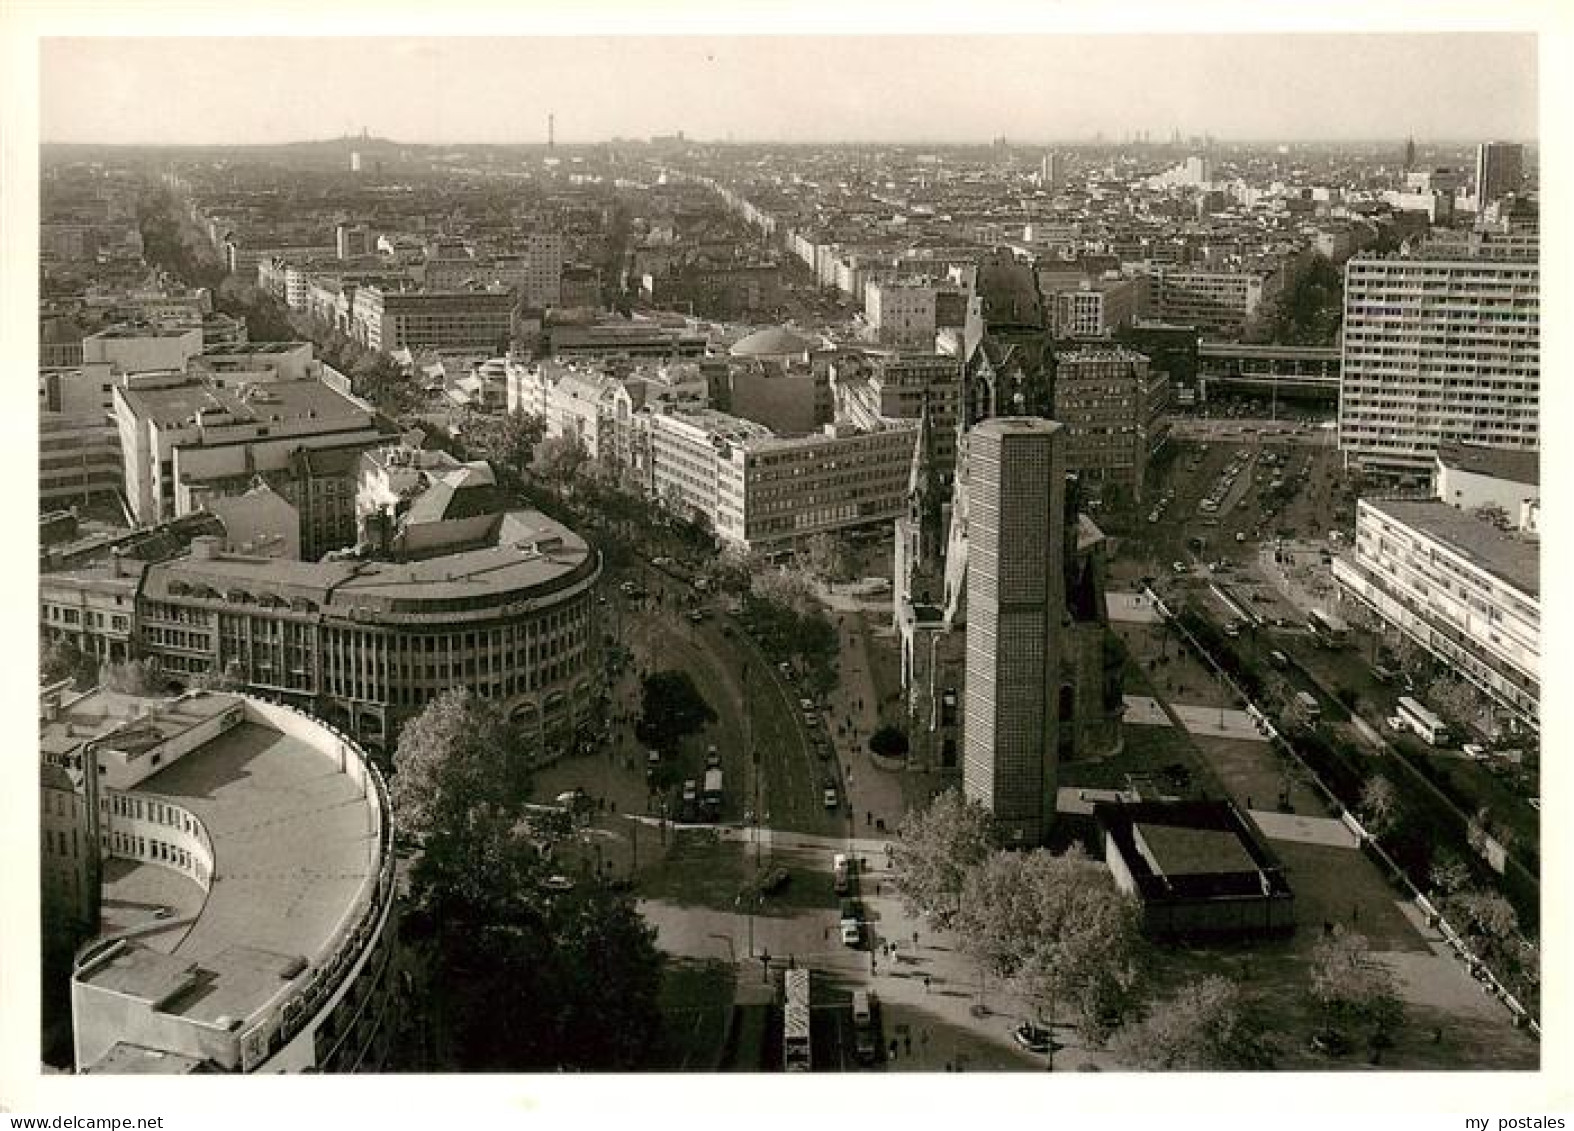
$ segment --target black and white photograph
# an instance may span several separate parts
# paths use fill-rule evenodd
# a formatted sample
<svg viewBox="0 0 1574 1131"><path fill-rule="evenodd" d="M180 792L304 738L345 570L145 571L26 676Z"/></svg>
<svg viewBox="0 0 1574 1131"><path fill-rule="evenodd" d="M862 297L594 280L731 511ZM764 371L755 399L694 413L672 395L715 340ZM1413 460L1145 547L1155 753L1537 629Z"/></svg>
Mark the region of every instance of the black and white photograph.
<svg viewBox="0 0 1574 1131"><path fill-rule="evenodd" d="M1247 1125L1217 1081L1238 1079L1294 1117L1356 1095L1454 1128L1563 1127L1572 1099L1552 1063L1566 1051L1567 946L1565 850L1542 811L1568 813L1567 767L1542 768L1542 545L1557 426L1543 428L1541 295L1543 202L1567 186L1548 87L1568 22L1550 6L1455 26L1406 4L1376 27L1071 20L869 6L841 23L673 6L619 20L473 7L442 14L352 2L334 16L240 4L185 19L169 5L60 22L41 4L6 29L14 98L4 171L9 455L37 486L36 574L18 553L9 600L22 672L36 631L36 693L11 680L3 1112L82 1113L135 1082L134 1120L238 1092L148 1077L331 1074L425 1081L463 1111L466 1082L572 1087L588 1110L651 1085L664 1122L735 1123L771 1095L888 1120L992 1081L1005 1114L1136 1089ZM333 1093L375 1111L395 1096L348 1081Z"/></svg>

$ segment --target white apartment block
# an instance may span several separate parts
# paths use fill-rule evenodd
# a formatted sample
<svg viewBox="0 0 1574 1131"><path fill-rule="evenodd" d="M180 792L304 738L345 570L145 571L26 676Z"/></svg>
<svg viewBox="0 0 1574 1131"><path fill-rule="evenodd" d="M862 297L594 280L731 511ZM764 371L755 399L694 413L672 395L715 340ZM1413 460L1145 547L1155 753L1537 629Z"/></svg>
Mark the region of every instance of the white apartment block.
<svg viewBox="0 0 1574 1131"><path fill-rule="evenodd" d="M1440 442L1455 441L1496 448L1533 449L1539 445L1539 266L1533 239L1476 233L1467 240L1433 241L1414 254L1387 257L1357 256L1346 267L1339 440L1348 461L1389 470L1424 472L1430 467Z"/></svg>
<svg viewBox="0 0 1574 1131"><path fill-rule="evenodd" d="M1353 557L1336 558L1333 573L1343 595L1359 601L1486 694L1511 717L1539 730L1539 547L1536 540L1516 531L1506 531L1441 501L1360 500Z"/></svg>

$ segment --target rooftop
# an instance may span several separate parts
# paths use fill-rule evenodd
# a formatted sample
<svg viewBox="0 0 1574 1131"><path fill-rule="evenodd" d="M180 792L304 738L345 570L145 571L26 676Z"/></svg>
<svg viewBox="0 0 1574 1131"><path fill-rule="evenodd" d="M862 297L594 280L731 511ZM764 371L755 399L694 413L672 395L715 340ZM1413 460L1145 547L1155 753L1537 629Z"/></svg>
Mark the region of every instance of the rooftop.
<svg viewBox="0 0 1574 1131"><path fill-rule="evenodd" d="M184 337L191 334L200 334L200 329L193 326L172 327L152 324L148 325L121 325L113 326L88 336L93 339L177 338Z"/></svg>
<svg viewBox="0 0 1574 1131"><path fill-rule="evenodd" d="M1513 450L1488 448L1451 442L1439 444L1436 460L1445 467L1525 485L1539 485L1539 450Z"/></svg>
<svg viewBox="0 0 1574 1131"><path fill-rule="evenodd" d="M149 935L85 978L92 984L159 1002L162 1011L209 1022L250 1016L281 991L300 963L322 959L366 886L375 880L379 866L378 815L360 786L323 752L304 740L247 720L192 751L131 789L130 794L166 800L186 809L202 823L213 844L214 873L203 909L185 931ZM236 697L210 696L228 706Z"/></svg>
<svg viewBox="0 0 1574 1131"><path fill-rule="evenodd" d="M309 379L276 381L240 388L219 388L195 378L167 388L125 388L120 393L138 418L155 421L166 427L191 423L198 411L224 412L240 423L260 423L319 419L369 422L373 414L365 407L319 381Z"/></svg>
<svg viewBox="0 0 1574 1131"><path fill-rule="evenodd" d="M757 331L741 339L730 348L730 354L735 357L777 357L803 354L817 346L814 340L786 327L773 327Z"/></svg>
<svg viewBox="0 0 1574 1131"><path fill-rule="evenodd" d="M495 546L439 556L418 562L354 561L299 562L223 553L207 559L187 557L150 569L144 592L153 600L167 599L172 587L184 587L185 594L226 601L237 599L230 594L261 603L274 599L287 603L301 598L316 606L303 612L327 611L346 616L356 607L389 607L397 601L414 611L431 602L470 598L522 598L570 577L594 559L591 547L573 531L534 511L516 511L502 515Z"/></svg>
<svg viewBox="0 0 1574 1131"><path fill-rule="evenodd" d="M1500 530L1489 522L1437 500L1398 500L1362 499L1361 504L1437 541L1467 561L1533 598L1539 597L1539 543L1518 534Z"/></svg>

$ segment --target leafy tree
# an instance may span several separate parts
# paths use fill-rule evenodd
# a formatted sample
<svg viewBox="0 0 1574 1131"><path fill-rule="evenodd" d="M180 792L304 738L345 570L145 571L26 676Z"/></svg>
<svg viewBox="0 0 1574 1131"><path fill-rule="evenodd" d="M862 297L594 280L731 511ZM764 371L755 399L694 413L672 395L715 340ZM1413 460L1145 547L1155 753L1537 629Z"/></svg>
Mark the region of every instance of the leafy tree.
<svg viewBox="0 0 1574 1131"><path fill-rule="evenodd" d="M561 492L567 491L589 458L589 453L577 434L571 432L548 437L536 446L533 465L535 472Z"/></svg>
<svg viewBox="0 0 1574 1131"><path fill-rule="evenodd" d="M536 449L544 434L546 424L540 417L518 410L491 416L477 414L467 424L465 433L468 449L488 460L497 471L516 484L522 481L532 466Z"/></svg>
<svg viewBox="0 0 1574 1131"><path fill-rule="evenodd" d="M1376 775L1367 781L1362 793L1360 811L1366 826L1374 836L1383 837L1396 828L1402 818L1403 808L1399 792L1390 779L1383 775Z"/></svg>
<svg viewBox="0 0 1574 1131"><path fill-rule="evenodd" d="M1398 1025L1402 1018L1402 1007L1393 973L1372 954L1368 940L1359 934L1337 926L1332 933L1319 940L1313 950L1310 988L1313 999L1333 1020L1371 1024L1377 1032L1385 1033Z"/></svg>
<svg viewBox="0 0 1574 1131"><path fill-rule="evenodd" d="M1053 1014L1063 1002L1073 1006L1082 1035L1095 1043L1106 1039L1131 1001L1140 976L1140 910L1134 900L1117 890L1107 869L1074 848L1058 855L1042 849L1027 853L997 852L967 874L955 923L964 949L989 972L1012 981L1028 996L1048 1004Z"/></svg>
<svg viewBox="0 0 1574 1131"><path fill-rule="evenodd" d="M1519 936L1519 923L1517 914L1508 900L1499 894L1478 889L1467 889L1450 896L1445 903L1446 914L1452 920L1461 924L1467 935L1477 941L1485 956L1489 956L1512 949Z"/></svg>
<svg viewBox="0 0 1574 1131"><path fill-rule="evenodd" d="M876 730L869 739L869 747L874 753L887 757L902 757L909 751L909 738L904 730L894 725L885 725Z"/></svg>
<svg viewBox="0 0 1574 1131"><path fill-rule="evenodd" d="M1153 1071L1238 1071L1271 1068L1273 1055L1261 1020L1249 1006L1238 984L1216 974L1182 987L1178 993L1154 1005L1140 1022L1122 1028L1112 1044L1121 1062L1135 1068Z"/></svg>
<svg viewBox="0 0 1574 1131"><path fill-rule="evenodd" d="M969 872L990 857L1000 847L992 816L980 803L966 798L957 788L940 793L927 807L910 811L900 824L892 854L896 886L909 913L923 914L936 928L949 929L960 912L962 896Z"/></svg>
<svg viewBox="0 0 1574 1131"><path fill-rule="evenodd" d="M808 539L802 552L802 560L805 567L812 576L826 582L843 581L851 575L854 561L844 541L833 534L821 533Z"/></svg>
<svg viewBox="0 0 1574 1131"><path fill-rule="evenodd" d="M494 703L461 689L443 694L405 727L394 757L393 799L396 831L418 838L423 848L411 874L411 933L422 939L415 951L427 973L428 1003L441 1044L462 1069L480 1071L533 1071L566 1067L612 1071L636 1067L660 1025L655 1003L662 969L652 930L641 921L629 896L594 882L566 892L546 888L552 844L569 830L525 808L528 778L513 732Z"/></svg>
<svg viewBox="0 0 1574 1131"><path fill-rule="evenodd" d="M91 658L84 655L71 640L63 638L51 638L41 635L39 641L39 671L41 684L51 684L70 677L80 683L84 674L89 675L94 671Z"/></svg>
<svg viewBox="0 0 1574 1131"><path fill-rule="evenodd" d="M1451 850L1441 849L1431 864L1429 878L1433 891L1445 897L1463 889L1469 884L1472 878L1471 868L1466 860Z"/></svg>
<svg viewBox="0 0 1574 1131"><path fill-rule="evenodd" d="M491 808L511 819L517 817L528 794L529 773L516 731L504 718L497 704L466 689L454 689L441 694L403 728L393 759L394 773L391 789L397 832L419 840L446 832L467 833L478 809Z"/></svg>
<svg viewBox="0 0 1574 1131"><path fill-rule="evenodd" d="M673 752L681 740L716 719L716 714L697 689L688 673L680 670L666 670L653 673L643 680L642 713L635 732L641 741L663 752Z"/></svg>
<svg viewBox="0 0 1574 1131"><path fill-rule="evenodd" d="M133 659L119 662L105 661L100 665L98 679L99 685L110 690L130 695L155 696L163 694L168 684L155 657L149 657L142 660Z"/></svg>
<svg viewBox="0 0 1574 1131"><path fill-rule="evenodd" d="M405 373L390 357L376 351L368 350L357 359L351 367L350 374L355 391L379 409L395 417L410 416L421 408L424 399L413 378Z"/></svg>

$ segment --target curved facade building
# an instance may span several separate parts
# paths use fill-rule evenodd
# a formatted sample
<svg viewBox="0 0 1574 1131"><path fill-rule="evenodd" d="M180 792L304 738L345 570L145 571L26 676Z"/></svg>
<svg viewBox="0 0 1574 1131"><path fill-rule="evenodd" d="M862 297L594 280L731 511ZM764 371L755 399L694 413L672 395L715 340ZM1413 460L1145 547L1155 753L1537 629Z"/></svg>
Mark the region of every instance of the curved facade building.
<svg viewBox="0 0 1574 1131"><path fill-rule="evenodd" d="M89 743L83 750L98 781L98 833L104 864L104 933L79 953L71 987L75 1061L79 1073L375 1071L383 1066L393 1028L394 878L390 805L383 779L359 746L342 733L292 708L241 695L195 692L171 701L144 701L154 708Z"/></svg>
<svg viewBox="0 0 1574 1131"><path fill-rule="evenodd" d="M164 671L176 678L221 672L262 695L304 707L377 750L391 747L400 725L445 690L462 686L501 703L535 740L537 760L560 754L598 716L602 697L595 592L601 573L600 554L580 536L534 511L502 514L487 545L417 561L292 562L221 553L211 540L197 539L188 557L147 567L137 598L137 636L143 653L157 657Z"/></svg>

